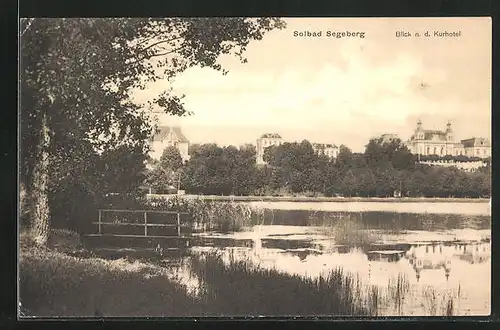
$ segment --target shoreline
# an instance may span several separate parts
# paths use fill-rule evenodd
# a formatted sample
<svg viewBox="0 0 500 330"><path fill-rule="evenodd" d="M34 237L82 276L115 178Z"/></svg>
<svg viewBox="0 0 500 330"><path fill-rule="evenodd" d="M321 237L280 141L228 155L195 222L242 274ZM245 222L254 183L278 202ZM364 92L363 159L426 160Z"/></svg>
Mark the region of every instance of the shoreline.
<svg viewBox="0 0 500 330"><path fill-rule="evenodd" d="M369 202L404 203L490 203L490 198L425 198L408 197L399 198L389 197L385 198L377 197L308 197L304 196L300 197L288 196L228 196L206 195L179 195L183 198L199 198L204 200L225 201L259 202L314 202L318 203L327 202L345 203L362 202ZM165 198L178 195L158 195L151 194L147 197L154 197Z"/></svg>

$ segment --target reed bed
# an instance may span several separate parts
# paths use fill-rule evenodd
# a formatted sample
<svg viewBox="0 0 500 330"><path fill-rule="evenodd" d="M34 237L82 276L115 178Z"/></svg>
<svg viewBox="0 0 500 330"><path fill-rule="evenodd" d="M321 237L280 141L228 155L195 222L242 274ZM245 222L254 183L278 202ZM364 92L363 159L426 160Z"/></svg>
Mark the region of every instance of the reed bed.
<svg viewBox="0 0 500 330"><path fill-rule="evenodd" d="M200 297L204 303L204 315L246 316L251 315L284 316L358 316L377 315L378 290L364 286L357 276L345 272L340 268L333 270L326 275L314 279L297 275L288 274L274 269L262 268L247 260L238 260L230 257L229 262L225 262L221 256L215 253L192 259L191 272L200 279L201 290Z"/></svg>
<svg viewBox="0 0 500 330"><path fill-rule="evenodd" d="M379 235L369 229L359 220L348 215L347 215L335 221L333 225L323 227L322 231L333 239L335 244L342 245L352 248L365 248L375 243L380 240Z"/></svg>
<svg viewBox="0 0 500 330"><path fill-rule="evenodd" d="M148 209L161 210L172 210L184 212L188 212L191 216L191 220L195 226L207 231L213 231L225 233L241 231L244 227L248 227L254 224L263 223L264 215L264 210L256 209L245 203L238 203L234 201L218 201L199 198L185 198L178 196L173 196L166 198L160 198L148 199L144 204Z"/></svg>
<svg viewBox="0 0 500 330"><path fill-rule="evenodd" d="M400 274L395 278L390 278L388 284L387 293L390 300L394 305L395 312L396 310L399 316L403 311L405 298L409 292L410 288L409 280L406 274Z"/></svg>

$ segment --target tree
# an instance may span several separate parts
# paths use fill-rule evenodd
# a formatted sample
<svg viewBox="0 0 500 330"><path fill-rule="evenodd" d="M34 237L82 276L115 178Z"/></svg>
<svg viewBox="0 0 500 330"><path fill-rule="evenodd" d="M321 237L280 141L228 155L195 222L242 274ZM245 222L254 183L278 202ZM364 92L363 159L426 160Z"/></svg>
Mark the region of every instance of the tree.
<svg viewBox="0 0 500 330"><path fill-rule="evenodd" d="M391 162L393 167L394 168L399 170L408 169L413 169L415 165L415 158L407 147L402 143L400 139L394 139L389 142L385 142L382 138L375 138L370 140L366 147L364 155L367 165L373 168L384 162Z"/></svg>
<svg viewBox="0 0 500 330"><path fill-rule="evenodd" d="M165 170L174 172L180 169L183 165L183 160L179 150L174 146L169 146L164 149L164 150L161 157L160 158L160 166Z"/></svg>
<svg viewBox="0 0 500 330"><path fill-rule="evenodd" d="M340 170L344 170L350 168L352 165L352 151L348 147L344 145L340 145L339 150L336 161L337 165Z"/></svg>
<svg viewBox="0 0 500 330"><path fill-rule="evenodd" d="M168 171L161 167L157 166L149 171L146 178L145 183L153 190L157 193L168 193L170 187L174 185L174 182L176 178L172 172Z"/></svg>
<svg viewBox="0 0 500 330"><path fill-rule="evenodd" d="M246 62L243 53L251 40L260 40L267 31L285 26L281 20L272 18L178 18L156 19L143 18L41 19L36 18L21 21L21 157L21 179L25 185L31 208L31 224L35 231L37 245L44 245L48 237L50 210L48 203L49 184L54 178L50 176L49 169L56 163L61 167L55 173L68 172L75 177L81 177L73 165L87 162L85 158L73 157L72 152L79 154L77 148L90 145L94 150L103 150L123 144L136 146L146 151L147 147L144 142L152 133L147 113L141 111L142 107L131 102L130 95L134 89L144 88L149 81L164 79L168 82L181 72L192 66L210 67L216 70L223 70L217 59L221 54L231 54ZM182 97L169 88L150 102L150 107L157 106L172 115L184 115L189 113L181 102Z"/></svg>

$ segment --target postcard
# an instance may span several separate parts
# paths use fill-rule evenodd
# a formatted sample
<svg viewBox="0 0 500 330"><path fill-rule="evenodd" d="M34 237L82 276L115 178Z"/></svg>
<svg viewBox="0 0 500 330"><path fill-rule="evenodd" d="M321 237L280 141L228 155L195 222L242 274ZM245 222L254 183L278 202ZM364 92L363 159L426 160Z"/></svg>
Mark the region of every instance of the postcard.
<svg viewBox="0 0 500 330"><path fill-rule="evenodd" d="M170 17L164 18L27 18L20 20L20 75L19 318L45 317L317 317L490 316L491 305L491 110L492 22L488 17L432 18L331 18Z"/></svg>

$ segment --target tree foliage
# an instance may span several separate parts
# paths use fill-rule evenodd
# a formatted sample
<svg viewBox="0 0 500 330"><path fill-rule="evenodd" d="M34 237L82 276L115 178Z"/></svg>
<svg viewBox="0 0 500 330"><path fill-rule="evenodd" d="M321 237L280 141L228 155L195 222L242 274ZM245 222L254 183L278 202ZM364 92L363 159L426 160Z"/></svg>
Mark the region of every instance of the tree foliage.
<svg viewBox="0 0 500 330"><path fill-rule="evenodd" d="M164 170L171 171L176 171L181 168L183 164L183 160L179 150L177 147L173 146L169 146L164 149L164 150L161 157L160 158L160 164L159 164Z"/></svg>
<svg viewBox="0 0 500 330"><path fill-rule="evenodd" d="M233 146L225 147L220 147L214 144L203 144L192 155L186 166L183 178L183 184L189 192L201 194L247 195L254 192L257 181L258 171L255 164L256 160L256 153L253 147L244 146L239 149Z"/></svg>
<svg viewBox="0 0 500 330"><path fill-rule="evenodd" d="M148 114L144 109L144 105L132 103L131 96L134 90L146 88L149 82L162 79L168 82L191 66L207 67L225 72L217 61L220 55L226 54L233 55L245 62L244 51L251 40L260 40L267 31L285 26L281 20L272 18L168 18L164 19L134 18L45 19L38 18L21 20L21 163L21 180L25 186L32 207L37 208L38 216L32 214L33 222L43 225L37 234L42 245L46 240L50 214L46 196L50 193L47 182L66 182L57 175L82 179L78 186L94 179L99 173L88 174L88 168L93 168L94 154L125 145L147 151L146 139L153 133ZM189 113L182 103L182 95L177 94L167 82L167 89L148 102L149 108L158 107L173 115L184 115Z"/></svg>
<svg viewBox="0 0 500 330"><path fill-rule="evenodd" d="M264 158L268 164L256 166L254 157L244 157L245 161L238 157L235 147L220 148L214 145L204 145L197 150L205 150L198 153L188 163L189 171L186 172L186 191L193 193L278 195L287 194L365 197L393 197L395 192L401 191L402 196L415 197L482 197L490 195L491 179L489 165L474 172L465 172L453 167L442 167L425 165L417 163L406 147L402 146L400 141L394 140L390 143L384 143L379 139L371 139L364 153L353 153L347 146L341 146L337 159L331 159L315 153L310 143L306 141L299 143L285 143L279 146L271 146L265 149ZM239 189L235 187L248 187L248 189ZM222 182L231 183L224 186Z"/></svg>

